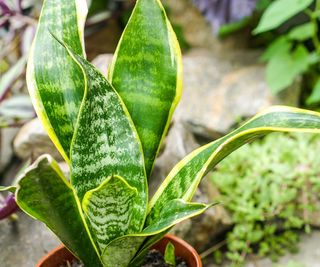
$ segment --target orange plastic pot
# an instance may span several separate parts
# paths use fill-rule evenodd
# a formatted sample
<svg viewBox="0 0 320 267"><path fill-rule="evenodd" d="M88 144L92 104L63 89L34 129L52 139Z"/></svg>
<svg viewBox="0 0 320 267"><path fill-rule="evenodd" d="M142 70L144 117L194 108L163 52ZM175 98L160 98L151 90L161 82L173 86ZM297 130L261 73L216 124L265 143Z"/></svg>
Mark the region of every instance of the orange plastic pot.
<svg viewBox="0 0 320 267"><path fill-rule="evenodd" d="M162 253L164 253L167 243L170 242L175 246L175 250L176 256L181 257L188 265L188 267L202 267L202 263L200 257L194 248L186 242L179 238L169 234L162 239L151 248L156 249ZM40 260L36 267L59 267L64 264L71 261L75 258L72 253L67 250L63 245L61 245L47 254L47 255Z"/></svg>

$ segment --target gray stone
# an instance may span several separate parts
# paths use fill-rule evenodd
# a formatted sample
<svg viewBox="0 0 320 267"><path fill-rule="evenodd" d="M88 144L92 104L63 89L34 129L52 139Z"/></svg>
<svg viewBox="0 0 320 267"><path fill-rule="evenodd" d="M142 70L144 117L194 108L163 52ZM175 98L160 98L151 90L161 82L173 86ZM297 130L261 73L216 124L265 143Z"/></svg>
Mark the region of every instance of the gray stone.
<svg viewBox="0 0 320 267"><path fill-rule="evenodd" d="M2 128L0 132L0 143L1 141L0 148L0 172L3 172L4 170L10 162L11 159L13 155L13 151L12 144L13 140L19 129L20 128Z"/></svg>
<svg viewBox="0 0 320 267"><path fill-rule="evenodd" d="M162 148L162 150L155 163L153 174L149 182L150 194L151 196L176 164L185 156L199 146L196 142L192 134L186 130L182 124L178 123L174 123L169 131Z"/></svg>
<svg viewBox="0 0 320 267"><path fill-rule="evenodd" d="M101 54L92 60L92 64L98 68L101 72L103 74L106 76L107 76L108 67L111 63L112 62L113 54Z"/></svg>
<svg viewBox="0 0 320 267"><path fill-rule="evenodd" d="M14 151L17 156L22 159L26 159L30 157L34 159L43 154L49 154L53 156L57 160L63 160L60 154L54 145L44 129L39 119L37 118L27 123L22 127L17 135L14 140Z"/></svg>
<svg viewBox="0 0 320 267"><path fill-rule="evenodd" d="M239 119L250 117L265 108L275 104L286 104L293 105L297 103L300 89L300 82L296 83L282 94L277 96L273 96L264 79L265 73L265 68L254 63L259 52L248 52L235 53L225 59L220 58L210 52L197 50L189 54L184 57L184 84L182 98L174 116L174 120L182 122L191 131L201 136L213 139L229 132L232 126L237 123Z"/></svg>
<svg viewBox="0 0 320 267"><path fill-rule="evenodd" d="M18 213L18 221L13 222L12 220L8 219L0 221L0 267L34 267L39 260L49 251L60 244L57 238L47 229L45 225L37 221L22 213Z"/></svg>

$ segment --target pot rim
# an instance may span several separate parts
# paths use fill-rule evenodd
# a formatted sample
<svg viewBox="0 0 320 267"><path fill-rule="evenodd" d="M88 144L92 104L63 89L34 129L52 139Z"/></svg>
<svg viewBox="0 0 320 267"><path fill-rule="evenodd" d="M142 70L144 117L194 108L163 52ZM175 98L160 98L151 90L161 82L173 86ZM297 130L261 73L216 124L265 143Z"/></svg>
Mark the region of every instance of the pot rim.
<svg viewBox="0 0 320 267"><path fill-rule="evenodd" d="M193 267L202 267L202 262L200 257L196 250L188 243L182 239L178 237L171 234L166 234L165 236L154 245L150 248L152 249L153 248L158 250L162 253L164 253L163 249L168 242L172 242L175 246L183 247L186 252L181 254L190 254L189 258L192 258L194 263L197 264ZM56 267L54 266L49 265L51 260L55 257L59 257L63 260L69 260L76 259L76 257L62 244L55 248L49 252L44 256L43 256L37 264L36 267ZM188 260L184 258L186 257L181 257L185 260ZM61 265L64 262L60 262ZM179 256L179 253L176 254Z"/></svg>

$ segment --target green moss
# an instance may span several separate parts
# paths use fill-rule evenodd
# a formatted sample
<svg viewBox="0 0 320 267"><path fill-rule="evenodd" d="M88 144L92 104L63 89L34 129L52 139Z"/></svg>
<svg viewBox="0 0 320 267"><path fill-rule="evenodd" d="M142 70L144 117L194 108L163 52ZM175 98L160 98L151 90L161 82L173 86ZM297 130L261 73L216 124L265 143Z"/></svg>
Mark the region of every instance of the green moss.
<svg viewBox="0 0 320 267"><path fill-rule="evenodd" d="M317 210L316 203L320 190L320 136L309 134L292 134L288 135L278 134L273 134L259 141L246 146L240 149L218 165L217 170L211 177L212 182L216 185L221 193L220 201L231 214L234 228L227 236L227 258L233 262L235 266L240 266L247 255L254 252L262 256L268 256L275 260L288 250L293 252L297 250L298 234L294 231L303 229L309 233L310 229L311 212Z"/></svg>

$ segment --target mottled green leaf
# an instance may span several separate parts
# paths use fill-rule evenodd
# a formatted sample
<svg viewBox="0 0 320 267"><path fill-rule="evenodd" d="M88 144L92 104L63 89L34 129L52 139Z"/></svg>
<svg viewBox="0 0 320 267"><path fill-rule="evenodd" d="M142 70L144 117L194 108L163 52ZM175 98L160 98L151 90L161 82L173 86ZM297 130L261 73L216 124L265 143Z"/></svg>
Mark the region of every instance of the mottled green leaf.
<svg viewBox="0 0 320 267"><path fill-rule="evenodd" d="M125 235L134 233L138 229L140 228L140 225L133 225L133 223L139 223L140 219L134 219L137 217L141 217L141 214L137 214L137 210L133 209L135 200L137 196L137 190L129 185L123 178L116 176L112 176L104 181L98 188L88 191L85 195L82 204L83 209L90 223L91 228L96 241L101 251L103 251L107 244L116 238Z"/></svg>
<svg viewBox="0 0 320 267"><path fill-rule="evenodd" d="M82 72L78 65L74 62L67 52L52 36L52 33L74 50L78 55L84 55L82 43L83 39L84 22L87 10L86 9L86 0L72 0L68 1L52 0L44 0L37 30L29 56L27 70L27 81L28 89L38 116L42 122L49 135L66 161L69 161L69 151L74 129L83 95L84 87L84 81Z"/></svg>
<svg viewBox="0 0 320 267"><path fill-rule="evenodd" d="M270 4L267 9L264 13L258 25L254 30L253 33L256 34L260 33L274 29L278 27L289 19L305 9L312 4L313 0L276 0Z"/></svg>
<svg viewBox="0 0 320 267"><path fill-rule="evenodd" d="M171 266L175 267L176 265L175 249L174 245L170 242L166 245L166 247L164 255L165 262Z"/></svg>
<svg viewBox="0 0 320 267"><path fill-rule="evenodd" d="M315 25L311 22L309 22L298 26L294 28L289 32L288 37L293 40L302 41L304 41L311 38L314 34L316 29L315 30Z"/></svg>
<svg viewBox="0 0 320 267"><path fill-rule="evenodd" d="M131 226L136 226L135 232L141 231L145 220L148 196L147 191L147 181L144 166L143 152L139 138L128 112L120 97L102 74L93 66L81 57L75 54L67 48L74 59L80 65L85 77L85 92L84 99L81 106L79 117L71 149L71 182L81 200L86 192L96 188L108 177L116 175L123 177L130 186L136 188L138 193L134 200L133 214L140 214L140 216L133 216Z"/></svg>
<svg viewBox="0 0 320 267"><path fill-rule="evenodd" d="M43 155L32 165L26 169L19 182L16 194L17 203L22 210L34 218L44 223L54 232L70 251L85 263L86 266L93 267L102 266L95 247L90 236L84 217L81 211L80 203L77 198L74 191L64 176L57 163L48 155Z"/></svg>
<svg viewBox="0 0 320 267"><path fill-rule="evenodd" d="M160 145L167 131L174 110L180 98L182 83L182 69L181 54L178 42L161 4L159 0L138 0L122 36L116 51L113 61L109 70L109 79L112 84L120 95L128 109L139 134L144 151L146 166L146 172L149 177L154 161L159 150Z"/></svg>
<svg viewBox="0 0 320 267"><path fill-rule="evenodd" d="M149 207L149 214L147 220L147 225L151 225L158 221L161 213L169 201L178 197L188 201L193 197L195 191L203 176L215 167L221 160L241 146L259 137L271 132L285 132L296 131L307 132L320 132L320 113L303 110L289 107L276 106L270 108L254 117L242 126L229 134L213 142L199 148L187 156L179 163L175 166L153 197L150 202Z"/></svg>
<svg viewBox="0 0 320 267"><path fill-rule="evenodd" d="M175 199L176 200L169 201L162 211L158 221L144 229L141 233L137 234L127 235L114 240L108 244L103 253L102 257L103 263L107 266L117 266L121 267L130 266L134 266L136 265L130 262L142 244L146 237L153 236L159 234L157 237L161 237L163 232L169 229L178 223L189 218L199 215L214 204L209 205L197 203L188 203L183 200ZM146 250L154 243L149 241ZM152 241L157 242L158 238Z"/></svg>
<svg viewBox="0 0 320 267"><path fill-rule="evenodd" d="M144 234L154 234L159 233L182 221L186 219L200 214L210 207L215 204L208 205L197 203L189 203L181 199L175 199L173 200L169 200L159 213L159 217L152 224L145 228L142 232Z"/></svg>

